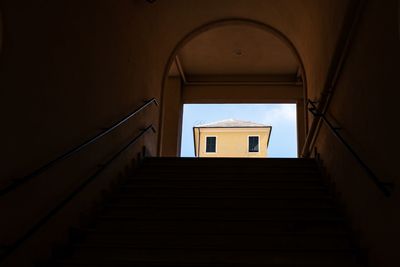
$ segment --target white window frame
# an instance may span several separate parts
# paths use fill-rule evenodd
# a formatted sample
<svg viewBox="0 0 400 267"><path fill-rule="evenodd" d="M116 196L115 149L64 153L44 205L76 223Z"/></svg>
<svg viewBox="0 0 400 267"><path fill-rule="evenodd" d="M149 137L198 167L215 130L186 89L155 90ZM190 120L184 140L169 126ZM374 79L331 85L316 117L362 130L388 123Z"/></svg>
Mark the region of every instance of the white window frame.
<svg viewBox="0 0 400 267"><path fill-rule="evenodd" d="M260 135L248 135L247 138L247 148L246 146L247 153L260 153L261 149L260 142L261 144L260 139ZM256 152L252 151L248 151L250 150L249 147L250 149L249 144L249 138L252 137L258 137L258 151Z"/></svg>
<svg viewBox="0 0 400 267"><path fill-rule="evenodd" d="M217 139L218 139L216 135L205 135L205 139L204 150L205 154L213 154L217 153ZM215 137L215 152L207 152L207 138L210 137Z"/></svg>

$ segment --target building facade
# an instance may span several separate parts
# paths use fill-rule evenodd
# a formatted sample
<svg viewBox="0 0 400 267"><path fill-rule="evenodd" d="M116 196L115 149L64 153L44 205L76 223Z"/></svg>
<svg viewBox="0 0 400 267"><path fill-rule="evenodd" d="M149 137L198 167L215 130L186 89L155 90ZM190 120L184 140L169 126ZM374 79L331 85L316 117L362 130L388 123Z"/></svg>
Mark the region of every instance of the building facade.
<svg viewBox="0 0 400 267"><path fill-rule="evenodd" d="M231 119L212 123L200 125L193 127L194 146L195 156L198 157L267 157L268 153L268 147L272 126L246 121L242 121Z"/></svg>

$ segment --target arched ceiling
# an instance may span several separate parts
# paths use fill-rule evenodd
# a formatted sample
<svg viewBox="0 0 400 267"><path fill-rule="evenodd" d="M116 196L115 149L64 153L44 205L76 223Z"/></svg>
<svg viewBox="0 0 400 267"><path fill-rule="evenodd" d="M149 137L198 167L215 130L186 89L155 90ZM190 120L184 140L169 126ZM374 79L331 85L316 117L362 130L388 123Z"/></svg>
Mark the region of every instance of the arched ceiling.
<svg viewBox="0 0 400 267"><path fill-rule="evenodd" d="M274 34L263 29L247 25L226 25L214 28L204 32L196 36L187 43L178 53L175 61L171 69L170 76L176 76L181 75L186 82L294 82L298 81L300 64L292 51L286 43Z"/></svg>

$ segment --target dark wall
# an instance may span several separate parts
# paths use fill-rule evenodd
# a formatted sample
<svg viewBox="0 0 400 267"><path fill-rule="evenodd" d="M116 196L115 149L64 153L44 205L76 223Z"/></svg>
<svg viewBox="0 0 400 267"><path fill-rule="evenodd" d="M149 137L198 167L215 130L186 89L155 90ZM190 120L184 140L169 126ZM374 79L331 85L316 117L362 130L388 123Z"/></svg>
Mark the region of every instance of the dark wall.
<svg viewBox="0 0 400 267"><path fill-rule="evenodd" d="M195 29L214 21L232 18L257 21L269 25L284 33L297 49L304 63L308 78L308 86L311 96L322 90L322 86L341 26L342 19L346 6L346 1L328 1L324 2L308 0L302 3L290 1L250 1L239 0L234 3L225 0L216 5L214 1L161 1L151 4L141 0L127 1L44 1L34 2L19 0L15 1L3 0L1 4L4 23L4 38L0 64L2 124L7 126L7 130L2 132L3 148L6 155L2 161L6 167L2 169L2 180L21 176L68 148L93 135L101 129L139 105L145 98L160 97L164 71L174 48Z"/></svg>
<svg viewBox="0 0 400 267"><path fill-rule="evenodd" d="M136 59L138 39L135 35L136 21L130 13L134 7L127 1L112 2L108 1L40 1L34 3L30 1L3 1L2 5L4 21L4 39L0 66L2 123L5 129L2 133L4 143L2 149L7 152L2 162L5 167L1 169L1 179L20 177L42 163L91 136L140 105L144 99L159 96L159 89L148 88L142 80L145 75L140 72L142 63Z"/></svg>
<svg viewBox="0 0 400 267"><path fill-rule="evenodd" d="M147 53L141 35L134 30L145 27L132 14L134 7L130 1L6 1L1 1L3 33L0 61L0 77L1 151L0 186L8 185L10 180L22 177L31 171L92 136L143 104L143 100L160 96L160 87L152 86L151 74L142 72L145 57L137 57L138 52ZM10 245L86 178L96 171L98 165L104 162L121 147L139 133L139 129L153 122L157 127L158 109L152 105L122 128L92 145L77 155L54 167L44 174L5 196L0 197L1 218L0 223L0 245ZM48 230L46 236L28 244L18 260L29 262L30 253L40 257L42 251L37 251L38 245L54 244L54 239L59 239L50 229L56 229L59 234L68 224L77 223L77 213L90 207L88 199L98 199L98 193L130 165L132 160L144 144L155 156L157 147L157 135L149 132L140 142L108 169L106 173L86 196L78 205L63 214Z"/></svg>
<svg viewBox="0 0 400 267"><path fill-rule="evenodd" d="M398 78L400 74L400 42L398 17L399 13L398 0L381 1L368 1L350 47L349 54L340 77L328 112L342 129L340 131L361 157L383 182L394 182L395 186L391 197L386 199L350 155L325 127L321 129L316 146L321 155L329 174L336 184L336 188L342 195L342 199L355 229L359 232L363 248L368 248L372 266L399 266L398 247L400 218L399 207L400 202L398 166L400 143L398 138L399 132L397 124L399 111L398 100L400 96Z"/></svg>
<svg viewBox="0 0 400 267"><path fill-rule="evenodd" d="M266 0L213 0L195 1L179 0L157 1L152 5L143 0L123 0L119 1L97 0L80 1L76 0L51 1L1 0L0 5L3 21L3 32L0 59L0 109L2 128L0 139L2 143L0 184L7 184L10 179L19 178L73 146L94 135L151 97L161 98L164 74L168 68L168 60L179 43L196 29L216 21L236 19L246 21L250 20L276 28L292 42L304 64L310 96L318 96L322 89L339 34L348 2L344 0L308 0L300 1L284 0L280 1ZM119 147L134 136L139 129L154 121L157 127L160 109L153 107L107 138L6 197L0 198L0 209L5 220L1 220L0 229L1 241L5 244L11 243L38 218L96 169L98 163L103 162ZM150 133L125 157L120 160L94 188L92 195L96 198L99 191L130 162L131 158L144 144L153 154L157 153L158 136ZM56 222L52 228L48 226L45 239L36 238L26 249L39 258L42 254L36 253L37 243L49 247L53 240L63 240L55 235ZM75 223L79 208L72 208L57 220L66 229L68 223ZM22 259L29 263L30 259L25 252L26 257ZM89 200L81 201L82 209Z"/></svg>

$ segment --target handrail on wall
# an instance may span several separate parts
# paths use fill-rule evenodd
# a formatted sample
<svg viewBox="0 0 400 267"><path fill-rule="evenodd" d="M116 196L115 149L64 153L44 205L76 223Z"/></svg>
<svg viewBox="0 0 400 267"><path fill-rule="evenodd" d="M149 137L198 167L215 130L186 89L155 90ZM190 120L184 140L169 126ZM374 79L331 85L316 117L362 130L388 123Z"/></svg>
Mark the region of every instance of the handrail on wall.
<svg viewBox="0 0 400 267"><path fill-rule="evenodd" d="M68 204L69 204L71 200L81 192L91 183L112 163L124 152L131 146L139 140L147 131L151 130L155 133L156 131L151 123L150 125L140 131L140 133L122 148L103 164L99 165L99 169L91 176L85 180L72 192L67 196L52 209L42 218L37 222L14 243L4 248L4 253L0 255L0 262L4 260L9 256L17 249L27 240L33 236L37 231L49 221Z"/></svg>
<svg viewBox="0 0 400 267"><path fill-rule="evenodd" d="M345 147L352 155L374 183L385 196L388 197L391 195L391 188L393 185L392 183L388 183L382 182L368 166L360 157L350 145L342 136L339 132L340 127L335 126L328 120L324 112L319 111L314 102L308 99L307 104L307 108L311 113L314 117L319 118L326 124L331 132Z"/></svg>
<svg viewBox="0 0 400 267"><path fill-rule="evenodd" d="M157 107L158 105L156 98L152 98L152 99L145 101L145 103L135 110L116 122L115 123L98 134L77 146L71 149L59 156L38 168L29 174L21 178L12 180L10 184L4 188L0 190L0 197L14 190L23 184L27 182L33 178L43 173L49 169L56 164L74 155L96 141L105 136L119 127L125 123L144 109L154 103Z"/></svg>

